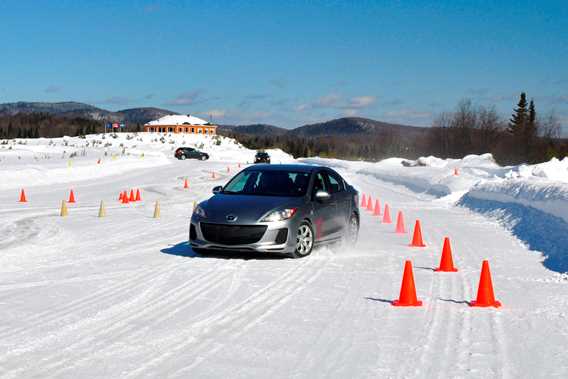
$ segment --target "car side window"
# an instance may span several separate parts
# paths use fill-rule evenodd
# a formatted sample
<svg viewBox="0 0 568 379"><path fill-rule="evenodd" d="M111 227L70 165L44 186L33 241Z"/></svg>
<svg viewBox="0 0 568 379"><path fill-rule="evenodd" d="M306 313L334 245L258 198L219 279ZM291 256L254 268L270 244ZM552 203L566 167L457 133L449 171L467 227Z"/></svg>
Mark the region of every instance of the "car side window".
<svg viewBox="0 0 568 379"><path fill-rule="evenodd" d="M327 191L327 189L324 174L323 172L318 172L315 177L314 180L314 184L313 191L314 195L317 191Z"/></svg>
<svg viewBox="0 0 568 379"><path fill-rule="evenodd" d="M326 175L329 181L329 191L331 194L340 192L344 191L344 184L342 179L336 174L332 172L328 172L327 175Z"/></svg>

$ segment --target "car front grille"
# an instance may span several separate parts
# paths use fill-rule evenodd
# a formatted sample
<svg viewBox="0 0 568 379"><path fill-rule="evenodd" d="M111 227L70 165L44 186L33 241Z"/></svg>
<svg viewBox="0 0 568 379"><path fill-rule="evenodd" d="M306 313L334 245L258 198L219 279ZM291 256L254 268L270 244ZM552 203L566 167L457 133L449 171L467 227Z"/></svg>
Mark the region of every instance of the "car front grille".
<svg viewBox="0 0 568 379"><path fill-rule="evenodd" d="M201 231L205 239L210 242L227 245L235 245L250 244L258 242L264 234L268 226L262 225L243 226L241 225L230 225L206 223L200 223Z"/></svg>

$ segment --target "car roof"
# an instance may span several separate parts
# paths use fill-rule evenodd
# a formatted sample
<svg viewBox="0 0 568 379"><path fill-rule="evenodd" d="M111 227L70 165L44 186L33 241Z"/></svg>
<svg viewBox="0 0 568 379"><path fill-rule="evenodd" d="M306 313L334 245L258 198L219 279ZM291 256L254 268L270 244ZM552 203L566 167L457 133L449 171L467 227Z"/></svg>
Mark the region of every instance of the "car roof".
<svg viewBox="0 0 568 379"><path fill-rule="evenodd" d="M289 171L308 172L310 173L316 170L326 168L326 167L318 165L306 164L257 164L252 166L247 167L245 170L250 170L273 171Z"/></svg>

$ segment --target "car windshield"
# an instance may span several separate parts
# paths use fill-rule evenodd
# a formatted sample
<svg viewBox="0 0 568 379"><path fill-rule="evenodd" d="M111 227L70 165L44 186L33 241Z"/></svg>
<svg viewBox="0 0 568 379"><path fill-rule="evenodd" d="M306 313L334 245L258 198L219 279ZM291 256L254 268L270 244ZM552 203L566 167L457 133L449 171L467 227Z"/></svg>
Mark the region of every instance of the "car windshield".
<svg viewBox="0 0 568 379"><path fill-rule="evenodd" d="M266 157L269 155L266 153L257 153L256 155L259 157Z"/></svg>
<svg viewBox="0 0 568 379"><path fill-rule="evenodd" d="M231 180L224 188L222 192L224 194L256 195L271 196L305 196L308 187L310 174L306 172L265 170L247 170L240 173Z"/></svg>

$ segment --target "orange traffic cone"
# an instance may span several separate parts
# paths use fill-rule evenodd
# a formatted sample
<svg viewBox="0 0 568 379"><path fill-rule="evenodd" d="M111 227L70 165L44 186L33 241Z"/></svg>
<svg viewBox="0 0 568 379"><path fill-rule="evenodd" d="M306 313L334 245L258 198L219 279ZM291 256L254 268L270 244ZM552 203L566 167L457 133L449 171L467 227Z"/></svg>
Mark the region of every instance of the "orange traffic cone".
<svg viewBox="0 0 568 379"><path fill-rule="evenodd" d="M394 300L392 303L393 306L422 306L422 301L417 300L417 297L411 261L405 261L404 271L400 293L398 300Z"/></svg>
<svg viewBox="0 0 568 379"><path fill-rule="evenodd" d="M118 199L118 200L120 203L123 199L123 194L124 196L123 192L120 192Z"/></svg>
<svg viewBox="0 0 568 379"><path fill-rule="evenodd" d="M231 167L227 166L227 173L230 173L230 168Z"/></svg>
<svg viewBox="0 0 568 379"><path fill-rule="evenodd" d="M184 189L188 189L189 187L189 183L187 177L184 181L184 185L183 187Z"/></svg>
<svg viewBox="0 0 568 379"><path fill-rule="evenodd" d="M449 238L445 236L443 247L442 254L439 267L433 271L440 272L457 272L458 270L454 266L451 247Z"/></svg>
<svg viewBox="0 0 568 379"><path fill-rule="evenodd" d="M402 211L398 211L397 216L396 230L394 231L398 234L402 234L406 233L404 222L404 219Z"/></svg>
<svg viewBox="0 0 568 379"><path fill-rule="evenodd" d="M391 217L390 214L390 209L388 204L385 204L385 206L383 214L383 218L382 222L388 224L392 223Z"/></svg>
<svg viewBox="0 0 568 379"><path fill-rule="evenodd" d="M238 163L237 166L240 170L241 167L241 163Z"/></svg>
<svg viewBox="0 0 568 379"><path fill-rule="evenodd" d="M411 243L410 246L415 247L424 247L426 246L423 241L422 236L420 220L416 220L416 221L413 234L413 238Z"/></svg>
<svg viewBox="0 0 568 379"><path fill-rule="evenodd" d="M366 200L366 196L363 192L362 196L361 205L362 208L366 208L366 204L367 204Z"/></svg>
<svg viewBox="0 0 568 379"><path fill-rule="evenodd" d="M477 297L475 301L471 301L469 305L473 307L493 307L497 308L502 305L499 301L495 300L491 276L490 272L489 263L487 260L483 260L478 290Z"/></svg>
<svg viewBox="0 0 568 379"><path fill-rule="evenodd" d="M458 168L454 168L454 176L458 176L459 175L459 171Z"/></svg>
<svg viewBox="0 0 568 379"><path fill-rule="evenodd" d="M133 202L135 201L135 197L133 189L132 190L131 188L130 193L128 200L129 202Z"/></svg>
<svg viewBox="0 0 568 379"><path fill-rule="evenodd" d="M129 202L128 194L127 191L124 191L123 193L122 200L122 204L128 204Z"/></svg>
<svg viewBox="0 0 568 379"><path fill-rule="evenodd" d="M136 193L135 200L136 202L141 201L141 196L139 188L138 190L137 188Z"/></svg>
<svg viewBox="0 0 568 379"><path fill-rule="evenodd" d="M97 162L97 164L100 164L101 163L101 159L99 158Z"/></svg>
<svg viewBox="0 0 568 379"><path fill-rule="evenodd" d="M366 210L367 208L367 210L372 212L373 210L373 204L371 196L369 196L367 202Z"/></svg>
<svg viewBox="0 0 568 379"><path fill-rule="evenodd" d="M373 214L373 216L380 216L381 214L381 207L379 199L376 199L375 202Z"/></svg>
<svg viewBox="0 0 568 379"><path fill-rule="evenodd" d="M216 177L215 172L212 172L211 175L212 179L215 179Z"/></svg>
<svg viewBox="0 0 568 379"><path fill-rule="evenodd" d="M26 194L25 193L24 189L21 189L20 195L19 202L23 203L27 202Z"/></svg>
<svg viewBox="0 0 568 379"><path fill-rule="evenodd" d="M76 202L75 199L74 193L72 189L71 188L69 196L68 203L74 203Z"/></svg>

